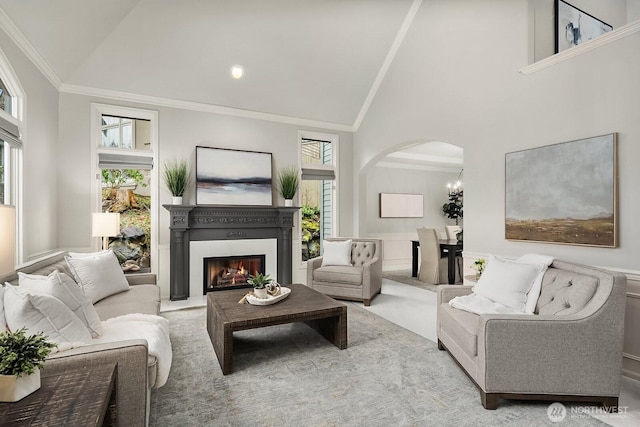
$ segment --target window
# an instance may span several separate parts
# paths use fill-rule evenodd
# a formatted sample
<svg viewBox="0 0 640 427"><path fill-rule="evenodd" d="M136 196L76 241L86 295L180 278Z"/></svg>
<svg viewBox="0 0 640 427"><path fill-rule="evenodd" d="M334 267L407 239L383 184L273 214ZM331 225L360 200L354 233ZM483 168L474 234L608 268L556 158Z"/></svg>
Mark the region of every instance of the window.
<svg viewBox="0 0 640 427"><path fill-rule="evenodd" d="M337 225L335 221L336 201L336 154L337 136L320 134L301 134L301 145L302 179L301 187L302 237L302 260L305 261L321 254L323 239L337 235Z"/></svg>
<svg viewBox="0 0 640 427"><path fill-rule="evenodd" d="M17 159L17 151L21 148L22 144L16 117L4 114L14 110L13 106L14 100L6 88L5 84L0 79L0 110L3 110L0 114L0 204L16 204L17 196L15 191L16 187L12 185L18 179L16 167Z"/></svg>
<svg viewBox="0 0 640 427"><path fill-rule="evenodd" d="M109 246L116 254L125 273L132 273L149 271L157 273L158 230L157 223L158 196L157 189L158 174L155 165L155 149L157 145L157 112L110 105L92 104L92 156L94 160L92 167L92 176L96 177L92 189L94 212L120 212L120 236L109 236ZM95 239L94 244L99 242Z"/></svg>

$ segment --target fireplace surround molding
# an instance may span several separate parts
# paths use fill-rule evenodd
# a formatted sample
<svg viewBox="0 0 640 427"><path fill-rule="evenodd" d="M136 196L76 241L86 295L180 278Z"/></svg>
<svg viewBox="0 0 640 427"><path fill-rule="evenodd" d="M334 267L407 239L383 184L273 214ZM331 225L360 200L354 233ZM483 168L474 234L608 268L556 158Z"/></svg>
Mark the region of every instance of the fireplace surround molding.
<svg viewBox="0 0 640 427"><path fill-rule="evenodd" d="M292 230L297 207L228 206L164 205L162 206L170 212L170 301L183 300L189 298L190 268L190 242L195 241L235 240L248 239L277 239L277 279L279 283L290 284L292 279Z"/></svg>

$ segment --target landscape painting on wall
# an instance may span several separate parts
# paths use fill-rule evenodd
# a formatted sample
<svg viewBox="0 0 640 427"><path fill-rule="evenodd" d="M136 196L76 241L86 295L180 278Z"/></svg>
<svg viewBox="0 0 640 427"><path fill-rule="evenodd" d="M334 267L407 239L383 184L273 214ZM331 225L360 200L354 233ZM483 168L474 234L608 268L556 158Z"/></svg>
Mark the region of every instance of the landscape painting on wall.
<svg viewBox="0 0 640 427"><path fill-rule="evenodd" d="M617 188L616 133L505 154L505 239L518 240L607 247L617 247Z"/></svg>
<svg viewBox="0 0 640 427"><path fill-rule="evenodd" d="M272 180L271 153L243 151L196 146L196 205L253 205L272 206Z"/></svg>

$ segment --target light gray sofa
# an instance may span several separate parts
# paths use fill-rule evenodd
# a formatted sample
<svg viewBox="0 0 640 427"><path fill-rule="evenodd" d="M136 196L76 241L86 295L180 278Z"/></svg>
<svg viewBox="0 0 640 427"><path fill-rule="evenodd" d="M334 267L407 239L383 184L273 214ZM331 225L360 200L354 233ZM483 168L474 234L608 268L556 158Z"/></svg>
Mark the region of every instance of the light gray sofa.
<svg viewBox="0 0 640 427"><path fill-rule="evenodd" d="M339 241L352 240L351 260L352 266L322 266L323 256L307 260L307 286L329 296L342 299L362 301L365 306L370 306L371 300L381 291L382 277L382 241L378 239L354 238L330 238L329 241Z"/></svg>
<svg viewBox="0 0 640 427"><path fill-rule="evenodd" d="M157 359L149 354L146 340L140 339L106 344L94 344L68 350L50 355L44 365L44 369L50 372L64 371L79 366L98 366L108 363L117 363L117 425L128 426L145 426L148 422L151 388L155 385L157 373ZM130 290L113 295L97 302L94 306L101 320L131 313L138 313L158 315L160 308L160 292L155 275L146 273L125 275L131 286ZM0 278L2 283L18 284L17 271L29 274L46 275L56 270L73 277L64 259L65 253L58 253L53 256L20 269L15 272Z"/></svg>
<svg viewBox="0 0 640 427"><path fill-rule="evenodd" d="M448 350L480 390L482 404L487 409L496 409L500 398L511 399L596 402L611 410L617 410L621 377L624 318L626 290L626 276L582 265L555 260L544 275L541 293L534 315L488 314L478 315L450 307L448 303L454 297L471 293L472 286L440 286L437 295L437 324L438 348Z"/></svg>

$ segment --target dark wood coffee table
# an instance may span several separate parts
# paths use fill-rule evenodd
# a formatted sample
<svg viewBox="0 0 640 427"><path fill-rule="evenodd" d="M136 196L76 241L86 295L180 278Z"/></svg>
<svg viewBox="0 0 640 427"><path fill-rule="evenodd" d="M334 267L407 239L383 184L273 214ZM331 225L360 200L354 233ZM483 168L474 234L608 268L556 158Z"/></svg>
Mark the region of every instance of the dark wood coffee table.
<svg viewBox="0 0 640 427"><path fill-rule="evenodd" d="M209 292L207 296L207 329L223 374L231 374L233 365L233 332L236 331L297 322L304 322L318 332L337 347L343 349L347 347L347 306L304 285L299 284L285 285L291 289L291 293L287 298L272 305L264 306L257 306L237 303L251 289L243 289Z"/></svg>

